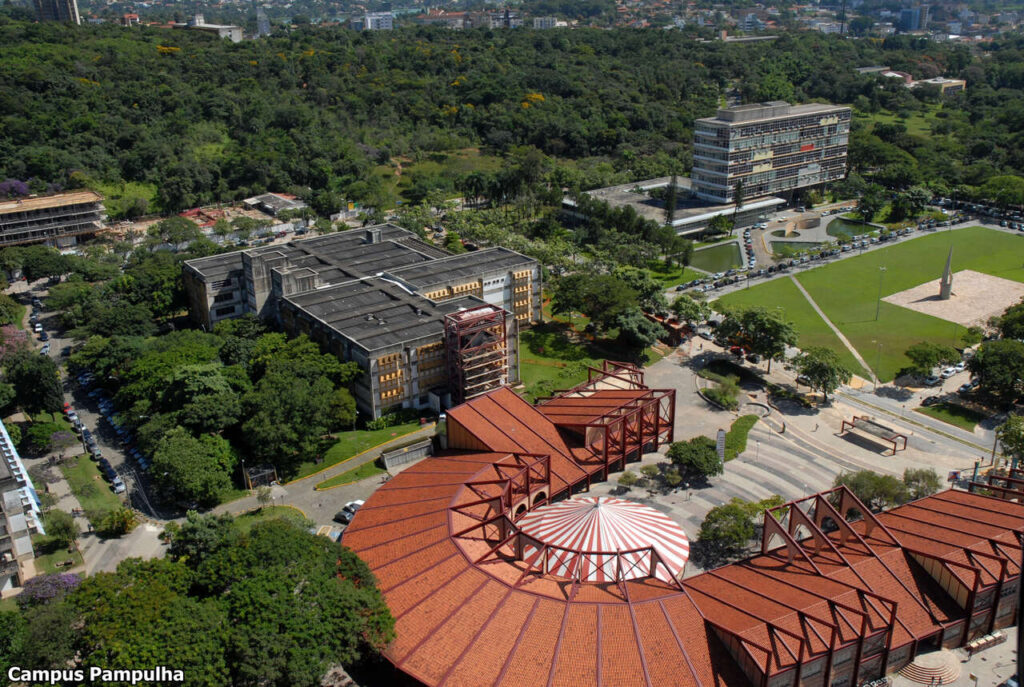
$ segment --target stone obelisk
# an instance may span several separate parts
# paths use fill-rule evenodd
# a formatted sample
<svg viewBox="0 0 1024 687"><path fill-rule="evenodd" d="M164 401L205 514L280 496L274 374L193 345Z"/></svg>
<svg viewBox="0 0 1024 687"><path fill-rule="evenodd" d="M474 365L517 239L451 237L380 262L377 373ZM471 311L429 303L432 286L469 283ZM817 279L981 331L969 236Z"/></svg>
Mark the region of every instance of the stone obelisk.
<svg viewBox="0 0 1024 687"><path fill-rule="evenodd" d="M951 294L953 277L951 269L951 263L953 251L952 246L950 248L944 272L941 281L939 298L942 300L950 300Z"/></svg>

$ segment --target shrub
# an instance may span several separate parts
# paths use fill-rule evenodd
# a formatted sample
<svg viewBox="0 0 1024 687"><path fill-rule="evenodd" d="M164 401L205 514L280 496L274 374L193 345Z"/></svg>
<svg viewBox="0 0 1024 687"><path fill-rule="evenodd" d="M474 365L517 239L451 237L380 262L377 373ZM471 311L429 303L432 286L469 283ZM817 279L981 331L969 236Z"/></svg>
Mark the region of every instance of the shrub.
<svg viewBox="0 0 1024 687"><path fill-rule="evenodd" d="M704 395L714 403L728 410L735 410L739 404L737 399L739 388L734 385L720 385L717 387L712 387L704 390Z"/></svg>

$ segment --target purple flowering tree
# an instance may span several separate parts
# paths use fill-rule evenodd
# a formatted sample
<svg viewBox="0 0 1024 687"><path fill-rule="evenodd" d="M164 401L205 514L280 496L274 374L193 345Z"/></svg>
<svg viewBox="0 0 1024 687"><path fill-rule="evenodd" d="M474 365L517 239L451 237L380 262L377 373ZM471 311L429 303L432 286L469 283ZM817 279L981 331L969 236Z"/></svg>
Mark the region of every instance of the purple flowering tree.
<svg viewBox="0 0 1024 687"><path fill-rule="evenodd" d="M54 573L39 575L30 579L25 583L22 591L17 599L20 606L25 607L43 605L55 599L63 598L67 592L79 586L81 579L79 575L72 573Z"/></svg>
<svg viewBox="0 0 1024 687"><path fill-rule="evenodd" d="M26 196L30 193L29 187L27 183L13 178L8 178L0 183L0 197L5 198L10 198Z"/></svg>

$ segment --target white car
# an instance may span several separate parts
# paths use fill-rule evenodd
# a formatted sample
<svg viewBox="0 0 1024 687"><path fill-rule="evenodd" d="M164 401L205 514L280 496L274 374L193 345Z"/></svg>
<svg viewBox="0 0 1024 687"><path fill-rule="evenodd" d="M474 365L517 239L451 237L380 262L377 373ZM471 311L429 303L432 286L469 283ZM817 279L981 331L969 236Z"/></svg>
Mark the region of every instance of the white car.
<svg viewBox="0 0 1024 687"><path fill-rule="evenodd" d="M954 367L954 368L957 372L961 372L965 370L966 368L966 362L964 361L959 361Z"/></svg>
<svg viewBox="0 0 1024 687"><path fill-rule="evenodd" d="M955 367L947 367L941 371L940 375L942 379L947 379L955 375L957 371Z"/></svg>
<svg viewBox="0 0 1024 687"><path fill-rule="evenodd" d="M43 331L43 327L40 323L36 323L33 328L34 333L40 333Z"/></svg>

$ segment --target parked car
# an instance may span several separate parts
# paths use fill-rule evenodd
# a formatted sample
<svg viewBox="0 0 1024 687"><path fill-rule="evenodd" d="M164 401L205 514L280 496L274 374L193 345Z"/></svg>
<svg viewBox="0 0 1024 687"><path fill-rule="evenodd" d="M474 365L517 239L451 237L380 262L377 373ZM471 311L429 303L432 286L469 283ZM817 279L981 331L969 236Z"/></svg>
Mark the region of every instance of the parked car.
<svg viewBox="0 0 1024 687"><path fill-rule="evenodd" d="M40 341L45 342L49 340L49 336L47 332L43 331L39 334Z"/></svg>
<svg viewBox="0 0 1024 687"><path fill-rule="evenodd" d="M941 371L940 375L942 379L947 379L955 375L957 371L954 367L947 367Z"/></svg>
<svg viewBox="0 0 1024 687"><path fill-rule="evenodd" d="M116 475L111 480L112 487L115 494L120 494L125 493L126 487L121 477Z"/></svg>
<svg viewBox="0 0 1024 687"><path fill-rule="evenodd" d="M751 353L746 356L747 361L753 364L758 364L761 360L760 356L755 353Z"/></svg>
<svg viewBox="0 0 1024 687"><path fill-rule="evenodd" d="M33 331L36 333L39 333L43 331L43 327L40 323L36 323L33 327Z"/></svg>
<svg viewBox="0 0 1024 687"><path fill-rule="evenodd" d="M962 360L952 367L957 371L955 372L961 372L965 370L966 368L966 362Z"/></svg>
<svg viewBox="0 0 1024 687"><path fill-rule="evenodd" d="M934 396L930 396L924 399L921 404L922 406L927 407L934 405L941 402L940 396L936 395Z"/></svg>
<svg viewBox="0 0 1024 687"><path fill-rule="evenodd" d="M958 393L962 394L966 394L974 391L978 386L978 381L972 381L962 384L958 389Z"/></svg>
<svg viewBox="0 0 1024 687"><path fill-rule="evenodd" d="M926 378L923 381L926 386L935 386L941 383L941 378L935 375L931 375Z"/></svg>
<svg viewBox="0 0 1024 687"><path fill-rule="evenodd" d="M347 525L351 520L359 509L365 502L360 500L350 502L344 506L345 507L334 516L334 520L339 523Z"/></svg>

